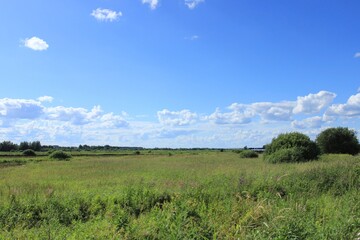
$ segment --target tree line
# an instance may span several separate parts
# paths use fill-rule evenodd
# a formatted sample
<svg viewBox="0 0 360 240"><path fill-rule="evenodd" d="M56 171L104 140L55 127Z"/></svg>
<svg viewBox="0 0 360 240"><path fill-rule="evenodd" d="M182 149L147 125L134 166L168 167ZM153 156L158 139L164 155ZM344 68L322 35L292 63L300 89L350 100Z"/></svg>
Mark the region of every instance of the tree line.
<svg viewBox="0 0 360 240"><path fill-rule="evenodd" d="M0 151L3 152L19 151L23 151L29 149L33 150L34 151L41 151L42 147L40 141L36 141L30 142L24 141L19 144L16 144L10 141L4 141L0 143Z"/></svg>
<svg viewBox="0 0 360 240"><path fill-rule="evenodd" d="M273 163L290 162L303 162L317 159L320 154L348 154L355 155L360 152L360 145L355 131L344 127L337 127L335 128L329 128L323 131L316 137L315 141L311 141L309 137L302 133L298 132L284 133L273 139L271 143L265 146L264 158L269 162Z"/></svg>
<svg viewBox="0 0 360 240"><path fill-rule="evenodd" d="M43 145L38 141L34 141L30 142L26 141L20 142L20 144L17 144L10 141L2 141L4 142L0 142L0 152L25 151L24 150L30 149L34 151L50 151L54 150L75 151L108 151L131 150L142 150L145 148L139 147L130 147L112 146L108 145L98 146L80 145L77 147L75 146L71 147L55 145Z"/></svg>

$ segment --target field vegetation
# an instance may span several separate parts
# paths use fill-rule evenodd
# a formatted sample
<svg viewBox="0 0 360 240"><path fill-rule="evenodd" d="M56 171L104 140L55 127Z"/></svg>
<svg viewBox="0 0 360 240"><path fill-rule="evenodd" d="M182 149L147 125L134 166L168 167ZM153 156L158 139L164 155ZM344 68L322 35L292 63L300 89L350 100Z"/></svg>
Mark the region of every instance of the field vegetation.
<svg viewBox="0 0 360 240"><path fill-rule="evenodd" d="M57 161L44 154L38 154L34 157L12 156L6 155L0 158L0 239L355 239L360 230L360 158L356 156L342 154L323 155L316 161L296 163L271 164L260 158L242 158L234 151L196 150L138 150L140 154L130 151L123 155L120 150L113 155L78 155L71 153L73 157L68 161Z"/></svg>

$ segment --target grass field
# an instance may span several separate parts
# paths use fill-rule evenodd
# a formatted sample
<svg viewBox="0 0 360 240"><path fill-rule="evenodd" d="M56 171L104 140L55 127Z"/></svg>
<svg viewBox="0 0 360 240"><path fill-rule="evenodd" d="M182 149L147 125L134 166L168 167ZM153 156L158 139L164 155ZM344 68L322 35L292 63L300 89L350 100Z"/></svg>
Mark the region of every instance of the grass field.
<svg viewBox="0 0 360 240"><path fill-rule="evenodd" d="M0 158L0 239L355 239L360 230L360 158L347 155L324 155L318 161L296 164L268 164L261 159L244 159L234 152L204 151L151 151L139 155L97 156L75 156L69 161L51 161L45 156L31 158L4 156Z"/></svg>

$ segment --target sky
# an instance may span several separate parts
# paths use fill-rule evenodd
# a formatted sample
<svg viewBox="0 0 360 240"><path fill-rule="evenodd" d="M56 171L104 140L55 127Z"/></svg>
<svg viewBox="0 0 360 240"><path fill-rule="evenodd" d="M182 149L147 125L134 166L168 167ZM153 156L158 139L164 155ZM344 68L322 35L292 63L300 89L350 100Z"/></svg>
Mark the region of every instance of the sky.
<svg viewBox="0 0 360 240"><path fill-rule="evenodd" d="M2 0L0 4L1 9L0 24L0 141L9 140L15 142L40 140L43 145L77 146L81 144L98 145L184 148L200 147L223 148L260 147L281 133L298 131L307 134L312 140L323 130L330 127L348 127L360 132L360 36L359 1L281 0L93 0L82 1L74 0L51 1L45 0Z"/></svg>

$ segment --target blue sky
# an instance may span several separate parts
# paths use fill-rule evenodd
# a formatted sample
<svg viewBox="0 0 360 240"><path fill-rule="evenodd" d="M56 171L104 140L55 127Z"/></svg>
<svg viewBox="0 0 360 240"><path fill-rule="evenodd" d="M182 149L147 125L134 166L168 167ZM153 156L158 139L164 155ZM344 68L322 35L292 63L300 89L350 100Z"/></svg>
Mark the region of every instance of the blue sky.
<svg viewBox="0 0 360 240"><path fill-rule="evenodd" d="M281 132L300 131L314 138L323 129L334 126L345 126L359 131L360 103L360 40L359 1L261 1L171 0L103 0L75 1L13 0L1 2L0 29L0 140L11 140L15 142L26 140L39 140L44 144L76 145L80 144L158 147L228 147L261 146Z"/></svg>

